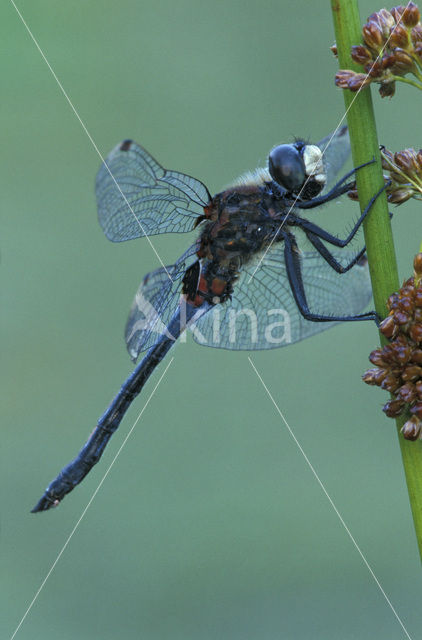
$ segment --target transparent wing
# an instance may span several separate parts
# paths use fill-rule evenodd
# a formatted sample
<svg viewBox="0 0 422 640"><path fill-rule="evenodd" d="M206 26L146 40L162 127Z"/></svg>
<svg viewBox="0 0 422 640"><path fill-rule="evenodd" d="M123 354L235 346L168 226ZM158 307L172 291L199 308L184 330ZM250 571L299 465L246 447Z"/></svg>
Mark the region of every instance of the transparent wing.
<svg viewBox="0 0 422 640"><path fill-rule="evenodd" d="M174 171L168 171L161 167L148 152L134 142L128 140L116 146L99 169L96 180L96 193L99 223L108 239L115 242L119 242L149 235L172 232L187 232L193 229L197 218L202 212L202 208L210 201L210 195L205 185L193 177Z"/></svg>
<svg viewBox="0 0 422 640"><path fill-rule="evenodd" d="M350 154L350 140L347 126L343 126L336 131L330 134L317 143L317 145L323 152L323 161L327 178L326 186L323 192L334 183L335 178L338 173L347 160Z"/></svg>
<svg viewBox="0 0 422 640"><path fill-rule="evenodd" d="M232 301L215 307L209 313L198 320L193 335L197 342L204 345L235 350L248 350L269 349L288 345L297 342L334 326L335 322L312 322L305 320L298 310L290 288L285 267L282 246L278 245L270 250L260 267L251 279L254 269L250 264L242 273L235 285ZM302 270L304 286L311 311L326 315L349 315L359 313L364 310L372 297L368 267L357 265L344 274L338 274L315 252L304 252L302 256ZM333 255L343 264L349 263L355 254L349 251L338 251Z"/></svg>
<svg viewBox="0 0 422 640"><path fill-rule="evenodd" d="M192 245L173 265L158 269L146 275L138 289L133 302L125 328L125 338L128 350L132 360L136 360L141 352L151 347L165 331L169 321L179 302L182 278L187 268L196 258L196 245Z"/></svg>

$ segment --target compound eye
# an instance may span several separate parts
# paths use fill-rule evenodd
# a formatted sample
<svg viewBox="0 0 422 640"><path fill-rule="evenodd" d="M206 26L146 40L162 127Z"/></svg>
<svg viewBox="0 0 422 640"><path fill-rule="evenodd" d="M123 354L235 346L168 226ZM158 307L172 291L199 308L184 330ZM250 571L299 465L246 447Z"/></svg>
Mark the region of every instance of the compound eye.
<svg viewBox="0 0 422 640"><path fill-rule="evenodd" d="M299 152L295 146L291 144L284 144L276 147L270 152L268 162L269 168L269 172L274 181L287 190L293 192L299 190L302 186L305 180L306 174L304 162Z"/></svg>

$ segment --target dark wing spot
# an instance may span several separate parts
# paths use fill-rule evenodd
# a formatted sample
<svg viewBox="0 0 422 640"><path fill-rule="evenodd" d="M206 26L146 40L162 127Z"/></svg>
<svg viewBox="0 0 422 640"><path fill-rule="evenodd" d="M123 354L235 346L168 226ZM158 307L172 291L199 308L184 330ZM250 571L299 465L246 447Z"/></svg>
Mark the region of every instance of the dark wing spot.
<svg viewBox="0 0 422 640"><path fill-rule="evenodd" d="M338 137L344 137L346 134L347 136L348 128L346 125L339 129L337 133Z"/></svg>
<svg viewBox="0 0 422 640"><path fill-rule="evenodd" d="M133 141L128 139L126 140L125 140L121 143L120 148L121 151L128 151Z"/></svg>

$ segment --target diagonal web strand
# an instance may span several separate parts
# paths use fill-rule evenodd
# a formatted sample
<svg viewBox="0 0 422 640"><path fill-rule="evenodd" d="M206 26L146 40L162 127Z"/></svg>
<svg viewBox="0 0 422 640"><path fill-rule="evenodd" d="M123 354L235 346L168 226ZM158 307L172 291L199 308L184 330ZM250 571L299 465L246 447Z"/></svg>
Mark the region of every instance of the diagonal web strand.
<svg viewBox="0 0 422 640"><path fill-rule="evenodd" d="M283 219L273 238L261 256L255 268L248 281L250 283L265 258L267 253L276 239L295 206L302 193L309 181L313 176L316 169L314 169L309 176L308 176L301 189L295 198L286 215ZM337 132L346 118L348 113L364 86L362 85L354 95L348 107L336 127L332 133L330 138L322 152L321 158L323 158ZM382 58L383 53L389 42L395 30L399 25L402 20L403 14L402 14L390 34L387 40L365 77L367 79L378 60ZM406 8L409 6L410 2L408 2Z"/></svg>
<svg viewBox="0 0 422 640"><path fill-rule="evenodd" d="M125 446L133 431L162 381L175 357L172 357L145 403L143 407L123 441L108 467L91 497L83 511L66 540L61 549L31 601L10 639L13 640L39 596L42 590L67 547L80 524L116 461Z"/></svg>
<svg viewBox="0 0 422 640"><path fill-rule="evenodd" d="M172 280L161 258L148 235L145 231L141 222L134 211L106 163L104 158L95 142L71 100L50 64L39 44L23 17L21 13L13 0L10 0L24 26L54 78L57 84L80 124L102 162L120 193L125 202L150 245L159 262L166 272L170 280Z"/></svg>
<svg viewBox="0 0 422 640"><path fill-rule="evenodd" d="M249 362L273 405L281 418L308 466L329 502L340 522L357 551L387 603L402 629L408 640L412 639L398 614L362 551L344 520L333 500L329 494L325 486L295 435L264 381L250 357L248 357Z"/></svg>

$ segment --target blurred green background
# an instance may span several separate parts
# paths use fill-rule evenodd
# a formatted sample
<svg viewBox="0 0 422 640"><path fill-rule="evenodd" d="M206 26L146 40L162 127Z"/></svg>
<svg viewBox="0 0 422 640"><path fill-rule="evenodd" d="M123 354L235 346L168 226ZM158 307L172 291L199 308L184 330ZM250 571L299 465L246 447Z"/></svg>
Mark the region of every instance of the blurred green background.
<svg viewBox="0 0 422 640"><path fill-rule="evenodd" d="M398 639L405 635L249 365L246 354L203 348L190 341L174 350L174 362L59 561L16 637L22 639L249 639ZM11 4L1 4L2 160L1 284L2 290L2 593L1 638L10 637L152 390L154 379L134 404L99 465L58 510L32 516L29 512L50 480L76 454L131 367L121 336L127 313L141 277L159 265L147 241L109 244L97 223L93 184L100 160ZM141 1L66 2L19 0L18 6L102 154L128 136L143 144L164 166L195 175L215 193L247 169L264 164L269 148L300 134L318 140L336 126L344 111L342 94L333 85L336 63L329 50L334 38L328 2ZM412 637L420 627L421 572L395 429L380 411L387 395L363 385L359 377L368 366L367 353L378 344L375 326L343 325L290 348L252 354L253 360ZM374 94L380 138L391 149L420 145L420 96L402 84L391 102ZM408 276L421 238L420 209L411 203L398 210L393 221L401 277ZM187 235L175 235L152 240L166 263L173 262L193 239ZM357 216L357 205L345 201L320 215L345 230ZM360 2L363 19L380 6Z"/></svg>

